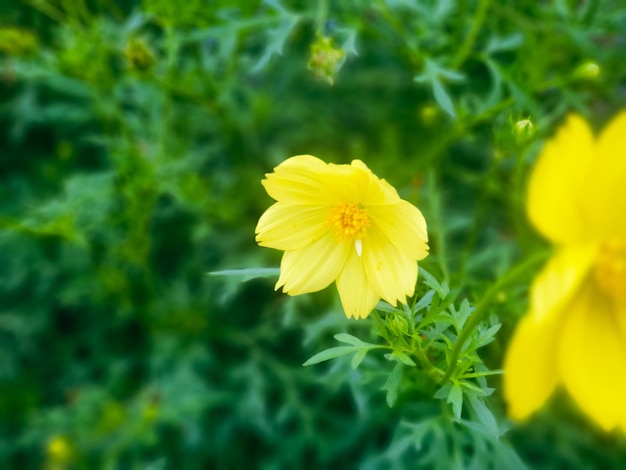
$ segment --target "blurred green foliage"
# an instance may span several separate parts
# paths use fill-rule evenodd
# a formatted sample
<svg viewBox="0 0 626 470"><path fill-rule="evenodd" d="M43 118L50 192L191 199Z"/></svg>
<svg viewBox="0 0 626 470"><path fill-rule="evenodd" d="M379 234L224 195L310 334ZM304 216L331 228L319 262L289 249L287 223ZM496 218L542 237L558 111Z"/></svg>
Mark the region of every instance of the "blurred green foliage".
<svg viewBox="0 0 626 470"><path fill-rule="evenodd" d="M253 235L256 219L271 202L260 185L261 176L289 155L307 153L341 164L358 157L424 212L429 224L432 253L422 266L475 303L514 262L529 256L544 245L524 219L525 178L541 143L568 111L580 112L598 125L626 105L626 7L621 0L487 0L267 1L143 0L0 0L0 468L452 468L493 463L493 445L452 417L431 392L400 392L393 409L385 401L386 373L351 368L349 357L303 369L303 361L333 344L335 333L369 333L371 323L345 320L333 291L295 298L273 292L273 280L206 277L208 270L277 266L280 253L256 247ZM561 398L534 419L506 434L507 449L499 462L520 458L534 468L620 468L626 458L624 439L601 434ZM510 330L525 310L528 279L500 291L491 310L503 324L502 332L483 354L488 366L498 369ZM488 380L496 390L488 403L501 424L504 411L496 379ZM380 361L373 351L365 361Z"/></svg>

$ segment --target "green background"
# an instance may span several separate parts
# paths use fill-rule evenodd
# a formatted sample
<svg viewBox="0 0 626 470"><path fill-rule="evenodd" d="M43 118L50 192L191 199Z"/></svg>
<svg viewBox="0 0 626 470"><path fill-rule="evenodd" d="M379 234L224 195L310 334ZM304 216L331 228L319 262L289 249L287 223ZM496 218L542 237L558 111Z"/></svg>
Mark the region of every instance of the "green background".
<svg viewBox="0 0 626 470"><path fill-rule="evenodd" d="M622 1L356 0L332 1L85 0L0 0L0 468L463 468L472 460L477 468L489 468L491 449L468 446L468 431L455 425L429 393L401 395L395 406L388 409L381 386L388 371L371 366L352 370L345 360L304 368L302 362L335 343L332 335L346 331L366 337L372 323L345 320L334 289L293 299L273 290L274 278L208 277L210 270L278 266L281 253L256 246L253 227L271 202L259 181L288 156L307 153L338 164L359 158L426 214L432 253L421 265L474 302L515 262L546 246L525 219L524 184L542 143L569 112L579 112L597 128L626 105L626 7ZM532 468L624 468L626 444L619 434L602 434L560 394L525 425L516 425L502 438L518 456ZM482 352L487 365L499 369L511 330L526 309L529 278L502 291L492 309L504 325L495 342ZM498 378L491 379L493 413L505 415ZM428 423L432 432L420 435L420 423ZM528 118L533 129L515 124ZM325 47L320 37L333 38Z"/></svg>

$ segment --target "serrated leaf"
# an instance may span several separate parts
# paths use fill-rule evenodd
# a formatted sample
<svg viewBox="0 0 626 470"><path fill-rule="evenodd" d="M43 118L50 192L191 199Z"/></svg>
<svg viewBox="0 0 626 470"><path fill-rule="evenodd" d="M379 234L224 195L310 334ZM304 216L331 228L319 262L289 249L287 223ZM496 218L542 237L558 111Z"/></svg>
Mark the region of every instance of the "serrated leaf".
<svg viewBox="0 0 626 470"><path fill-rule="evenodd" d="M450 290L448 282L444 280L441 284L441 293L443 294L443 298L445 298L450 292Z"/></svg>
<svg viewBox="0 0 626 470"><path fill-rule="evenodd" d="M392 360L392 358L395 358L404 364L408 366L415 367L416 365L414 361L405 353L401 351L394 351L390 354L385 356L390 356L389 360Z"/></svg>
<svg viewBox="0 0 626 470"><path fill-rule="evenodd" d="M419 274L423 279L424 284L428 287L435 290L441 299L445 298L446 294L445 295L445 290L437 280L434 276L424 269L420 267Z"/></svg>
<svg viewBox="0 0 626 470"><path fill-rule="evenodd" d="M463 328L467 320L471 314L475 310L470 305L469 301L467 299L463 299L461 303L458 311L456 310L452 312L457 324L459 331ZM452 307L450 310L452 311Z"/></svg>
<svg viewBox="0 0 626 470"><path fill-rule="evenodd" d="M494 438L498 438L500 433L499 432L497 423L495 418L489 409L481 399L475 395L470 393L471 394L466 394L468 401L478 421L482 426L483 429L486 434Z"/></svg>
<svg viewBox="0 0 626 470"><path fill-rule="evenodd" d="M282 55L284 45L295 27L301 18L297 15L287 13L284 16L280 26L268 32L269 41L264 52L255 65L252 67L251 72L256 73L265 67L265 66L274 55Z"/></svg>
<svg viewBox="0 0 626 470"><path fill-rule="evenodd" d="M436 290L432 289L431 289L423 295L421 299L417 302L413 308L413 313L416 313L423 309L427 307L431 304L433 296Z"/></svg>
<svg viewBox="0 0 626 470"><path fill-rule="evenodd" d="M394 368L388 377L386 382L380 390L387 390L386 399L387 404L390 408L394 406L398 396L398 388L400 383L402 379L403 371L403 364L398 361Z"/></svg>
<svg viewBox="0 0 626 470"><path fill-rule="evenodd" d="M458 422L461 418L462 409L463 401L463 392L461 386L458 384L453 384L450 389L448 396L447 395L446 403L451 404L454 416Z"/></svg>
<svg viewBox="0 0 626 470"><path fill-rule="evenodd" d="M316 354L305 362L304 361L303 366L308 366L316 364L348 354L360 350L356 347L352 346L340 346L338 347L330 348L321 352Z"/></svg>
<svg viewBox="0 0 626 470"><path fill-rule="evenodd" d="M437 399L443 399L447 398L450 392L452 385L451 383L447 383L437 390L433 396Z"/></svg>
<svg viewBox="0 0 626 470"><path fill-rule="evenodd" d="M495 335L499 329L500 329L501 325L496 325L491 327L486 330L479 331L478 338L475 339L474 350L485 346L489 344L495 340Z"/></svg>

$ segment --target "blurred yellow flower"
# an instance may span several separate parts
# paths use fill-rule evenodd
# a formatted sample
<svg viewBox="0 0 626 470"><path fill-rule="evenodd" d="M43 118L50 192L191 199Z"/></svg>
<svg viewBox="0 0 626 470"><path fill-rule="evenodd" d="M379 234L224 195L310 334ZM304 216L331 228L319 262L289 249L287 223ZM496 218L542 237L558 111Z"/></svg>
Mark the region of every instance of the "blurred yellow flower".
<svg viewBox="0 0 626 470"><path fill-rule="evenodd" d="M256 239L259 245L285 251L281 263L280 276L276 285L289 295L297 295L322 290L335 280L343 308L347 317L366 318L381 298L394 306L414 293L418 269L416 261L428 255L426 223L420 211L408 202L400 198L392 186L372 173L363 162L354 159L350 165L327 164L310 154L290 157L274 169L262 182L269 195L277 201L261 217L256 228Z"/></svg>
<svg viewBox="0 0 626 470"><path fill-rule="evenodd" d="M538 230L556 246L554 255L534 281L531 290L530 311L521 321L514 335L505 360L504 391L512 418L522 419L540 407L551 394L557 384L561 382L578 405L606 431L617 427L626 430L626 294L626 112L622 112L609 123L597 139L588 126L579 116L570 116L563 127L545 147L538 160L530 179L527 204L529 218Z"/></svg>
<svg viewBox="0 0 626 470"><path fill-rule="evenodd" d="M48 458L53 462L57 463L61 463L69 461L72 453L71 446L67 438L59 435L55 435L49 440L47 444L46 451Z"/></svg>

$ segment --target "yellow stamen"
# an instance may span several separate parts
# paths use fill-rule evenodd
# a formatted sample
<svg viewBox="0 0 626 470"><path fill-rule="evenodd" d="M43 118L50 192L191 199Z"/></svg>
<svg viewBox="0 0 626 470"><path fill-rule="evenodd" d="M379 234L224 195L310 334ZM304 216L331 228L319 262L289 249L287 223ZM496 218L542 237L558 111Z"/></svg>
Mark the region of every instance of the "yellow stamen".
<svg viewBox="0 0 626 470"><path fill-rule="evenodd" d="M626 242L613 240L601 245L595 264L595 273L596 279L601 289L615 299L626 299Z"/></svg>
<svg viewBox="0 0 626 470"><path fill-rule="evenodd" d="M328 213L328 222L342 240L354 240L357 253L360 257L362 252L362 240L366 235L367 229L371 224L366 210L354 203L344 203L331 208Z"/></svg>

